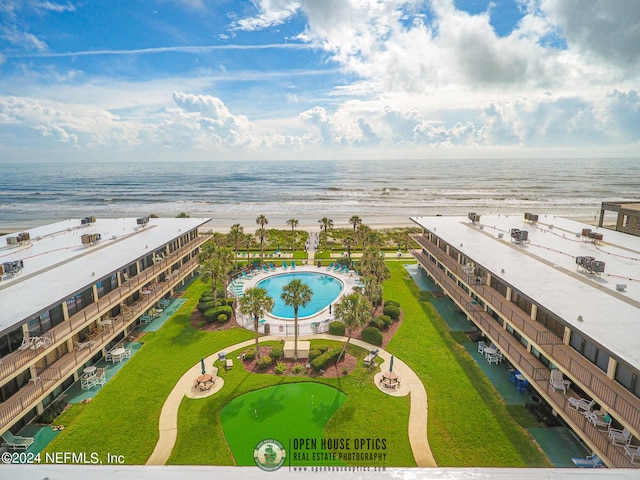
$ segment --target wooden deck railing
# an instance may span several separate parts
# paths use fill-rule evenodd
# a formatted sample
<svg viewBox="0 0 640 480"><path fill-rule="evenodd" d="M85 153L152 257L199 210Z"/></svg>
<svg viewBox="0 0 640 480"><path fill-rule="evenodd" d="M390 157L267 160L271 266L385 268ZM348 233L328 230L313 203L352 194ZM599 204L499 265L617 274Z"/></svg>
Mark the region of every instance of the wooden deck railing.
<svg viewBox="0 0 640 480"><path fill-rule="evenodd" d="M552 389L549 383L549 370L536 358L525 347L478 304L451 278L422 252L414 252L415 256L436 282L447 292L450 297L487 335L553 407L601 456L608 465L619 467L631 467L629 460L622 449L611 444L606 434L594 428L585 417L571 407L566 400L566 396ZM578 377L587 381L577 383L582 386L594 385L597 389L584 388L594 393L594 398L610 412L612 416L624 423L637 435L637 429L639 425L640 401L614 382L567 345L553 341L552 343L542 343L538 349L550 358L555 365L563 366L569 373L571 379ZM434 257L449 270L464 278L461 266L426 238L416 235L416 240ZM494 298L500 309L492 308L506 314L506 318L515 319L514 324L527 325L535 322L523 312L514 311L518 308L506 301L500 303L499 294L494 291ZM532 332L542 339L538 326L534 325L522 331ZM479 293L490 287L477 288L474 284L475 293L488 301L488 297ZM614 400L610 403L604 402L604 396ZM595 392L603 392L602 399ZM621 408L615 409L613 404Z"/></svg>
<svg viewBox="0 0 640 480"><path fill-rule="evenodd" d="M138 318L142 314L198 267L198 258L193 257L165 279L153 293L140 299L135 303L129 306L131 314L126 317L122 312L113 319L113 329L109 331L103 331L91 339L94 343L78 351L72 351L64 355L47 368L38 371L39 380L34 379L27 384L6 401L0 404L0 432L4 432L19 419L21 414L35 407L42 398L56 387L66 378L98 352L128 326L134 323ZM86 323L78 322L74 328L64 331L64 338L57 337L53 331L49 332L54 343L68 340L73 333L98 318L87 317ZM126 294L147 283L139 275L130 279L127 285L120 286L118 290ZM38 358L50 351L50 348L31 355L30 359L35 362ZM154 275L144 275L146 280ZM189 252L194 244L190 242ZM160 263L153 267L161 267ZM63 324L71 323L71 319ZM182 256L178 252L177 257Z"/></svg>

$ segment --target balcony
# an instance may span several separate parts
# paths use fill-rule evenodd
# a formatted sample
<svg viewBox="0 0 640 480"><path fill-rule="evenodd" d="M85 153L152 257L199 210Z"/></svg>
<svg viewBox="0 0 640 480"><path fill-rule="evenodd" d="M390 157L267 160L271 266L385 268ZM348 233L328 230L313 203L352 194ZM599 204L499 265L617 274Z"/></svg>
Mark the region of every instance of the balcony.
<svg viewBox="0 0 640 480"><path fill-rule="evenodd" d="M632 466L622 450L610 443L606 434L595 429L583 416L568 405L565 396L551 388L549 381L550 371L479 305L449 276L421 252L414 252L415 256L432 277L467 314L494 342L531 383L574 430L579 431L587 443L602 456L603 460L610 466L625 467ZM472 286L476 294L490 304L493 310L499 311L527 336L540 342L535 347L552 360L554 364L561 367L587 391L593 392L596 401L637 435L637 427L640 423L640 401L594 366L570 347L566 345L495 291L488 286ZM462 266L425 238L421 236L413 237L442 264L460 278L464 279L466 275L462 270Z"/></svg>
<svg viewBox="0 0 640 480"><path fill-rule="evenodd" d="M15 394L0 406L0 431L5 431L20 418L20 414L35 407L41 399L98 352L128 326L134 323L137 318L174 287L185 277L198 267L198 260L194 257L170 275L149 295L130 305L128 316L122 313L112 319L113 329L105 330L91 339L94 343L78 351L73 351L65 354L47 368L39 370L36 378L32 379ZM93 317L85 316L81 312L45 334L55 345L65 342L83 328L99 318L99 314L109 309L96 310ZM125 294L135 291L147 282L149 278L153 278L152 268L162 266L159 264L146 270L109 294L114 296L119 291ZM35 362L51 351L53 346L43 350L21 351L17 358L24 359L22 365ZM1 367L6 368L6 356ZM192 243L187 246L189 251L194 247ZM119 301L123 301L124 297L120 296ZM114 298L114 305L119 302ZM169 264L173 261L168 258ZM175 252L179 258L180 253ZM148 271L149 275L143 275ZM108 297L103 297L102 301Z"/></svg>
<svg viewBox="0 0 640 480"><path fill-rule="evenodd" d="M48 338L51 345L57 347L68 338L92 323L118 305L123 303L128 297L156 278L178 260L206 241L207 237L200 236L178 249L158 263L151 266L125 282L101 298L42 335L42 337ZM36 362L47 350L35 349L17 350L2 358L0 365L0 385L6 379L13 375L24 366ZM149 301L155 301L165 294L169 290L165 288L159 291L157 289L149 297Z"/></svg>

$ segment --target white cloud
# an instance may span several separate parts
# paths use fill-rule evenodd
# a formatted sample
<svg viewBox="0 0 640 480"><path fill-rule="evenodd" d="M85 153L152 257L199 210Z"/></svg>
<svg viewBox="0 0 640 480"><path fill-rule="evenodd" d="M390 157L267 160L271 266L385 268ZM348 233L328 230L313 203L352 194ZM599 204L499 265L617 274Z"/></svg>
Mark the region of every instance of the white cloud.
<svg viewBox="0 0 640 480"><path fill-rule="evenodd" d="M241 19L235 22L231 26L231 30L239 30L252 31L280 25L294 16L299 8L299 2L295 0L253 0L254 7L258 10L258 15Z"/></svg>
<svg viewBox="0 0 640 480"><path fill-rule="evenodd" d="M47 51L47 44L41 40L34 34L20 30L14 25L10 26L4 26L0 27L0 36L12 44L28 50Z"/></svg>

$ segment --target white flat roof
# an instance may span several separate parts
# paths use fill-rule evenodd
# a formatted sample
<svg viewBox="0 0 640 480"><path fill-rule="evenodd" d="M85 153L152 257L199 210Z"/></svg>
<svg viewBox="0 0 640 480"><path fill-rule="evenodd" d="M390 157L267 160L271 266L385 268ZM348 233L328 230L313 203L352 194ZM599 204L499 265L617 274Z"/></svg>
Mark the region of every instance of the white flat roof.
<svg viewBox="0 0 640 480"><path fill-rule="evenodd" d="M26 230L30 235L30 241L23 245L7 246L6 238L17 234L0 236L0 264L23 259L24 267L21 273L12 277L5 274L0 282L0 303L2 310L0 317L0 333L10 329L44 309L65 299L115 271L128 265L145 254L153 252L174 239L211 220L207 218L151 218L144 228L139 227L135 218L124 218L106 219L100 218L94 223L82 225L79 219L68 220ZM82 234L101 234L101 240L94 245L83 245L81 241Z"/></svg>
<svg viewBox="0 0 640 480"><path fill-rule="evenodd" d="M635 368L640 370L640 237L633 236L549 215L540 215L537 224L526 222L523 214L481 216L479 224L474 226L467 217L412 217L413 221L443 239L472 260L561 318L574 329L596 342ZM598 276L577 268L575 259L579 256L589 256L606 263L604 273ZM529 243L517 245L511 239L510 232L512 228L528 231ZM603 235L603 240L597 244L585 241L581 234L583 227ZM616 290L618 284L627 286L623 292Z"/></svg>

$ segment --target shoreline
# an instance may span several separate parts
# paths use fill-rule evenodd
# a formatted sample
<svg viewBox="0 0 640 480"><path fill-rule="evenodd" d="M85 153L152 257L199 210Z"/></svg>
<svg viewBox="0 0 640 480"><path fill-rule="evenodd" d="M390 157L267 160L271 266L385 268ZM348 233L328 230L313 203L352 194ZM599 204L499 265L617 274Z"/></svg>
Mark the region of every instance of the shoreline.
<svg viewBox="0 0 640 480"><path fill-rule="evenodd" d="M208 215L200 218L212 218L202 226L202 230L218 233L228 233L232 225L237 224L244 228L245 233L253 233L260 227L255 221L256 217L244 215L233 216L229 215ZM419 227L407 217L381 215L374 217L361 217L363 223L374 230L415 227ZM0 222L0 235L12 234L68 219L58 219L27 222L13 222L5 224ZM294 229L298 232L304 231L309 232L322 232L322 224L307 215L297 218L299 225ZM270 222L264 227L269 229L288 230L292 229L286 224L287 218L283 216L267 217ZM553 215L589 225L596 226L598 219L590 216L560 215ZM349 217L338 217L333 219L333 229L346 228L353 228L348 222ZM616 222L607 222L602 228L614 226ZM523 212L513 212L508 215L521 215ZM493 213L481 213L481 215L493 215ZM453 214L450 216L465 216ZM294 215L288 218L296 218ZM197 218L194 214L193 218Z"/></svg>

